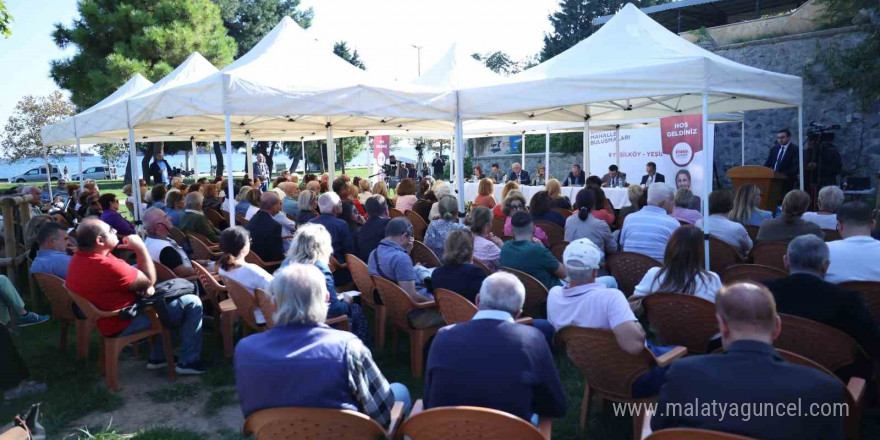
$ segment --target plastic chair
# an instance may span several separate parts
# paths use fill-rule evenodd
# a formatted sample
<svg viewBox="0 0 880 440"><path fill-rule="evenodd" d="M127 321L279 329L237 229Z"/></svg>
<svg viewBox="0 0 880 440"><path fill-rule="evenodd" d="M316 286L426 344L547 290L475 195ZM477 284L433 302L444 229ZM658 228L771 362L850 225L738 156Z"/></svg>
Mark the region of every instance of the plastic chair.
<svg viewBox="0 0 880 440"><path fill-rule="evenodd" d="M81 359L88 359L90 329L88 320L77 318L74 312L74 302L65 287L65 280L51 274L41 273L33 273L34 278L50 304L52 317L61 323L59 347L60 351L66 351L68 330L70 324L75 324L77 357Z"/></svg>
<svg viewBox="0 0 880 440"><path fill-rule="evenodd" d="M228 294L235 306L235 313L243 322L242 330L243 336L247 336L248 334L261 332L265 330L267 326L258 324L255 317L254 312L259 306L255 297L251 292L239 283L224 276L224 283L227 289Z"/></svg>
<svg viewBox="0 0 880 440"><path fill-rule="evenodd" d="M155 336L161 336L164 353L167 364L168 377L172 380L176 378L175 363L172 348L170 332L162 326L155 311L151 309L146 309L139 312L149 314L151 325L149 329L129 335L110 337L101 335L99 341L99 372L105 376L106 386L112 391L119 390L119 382L118 357L124 347L130 344L134 344L145 339L149 340L151 345L155 342ZM104 311L98 309L90 302L68 289L67 290L70 296L87 318L90 328L96 328L98 319L118 316L120 310Z"/></svg>
<svg viewBox="0 0 880 440"><path fill-rule="evenodd" d="M277 308L270 295L261 289L258 288L254 290L254 296L259 307L265 318L265 325L267 329L273 328L275 326L274 319L274 313L276 312ZM325 320L325 324L344 331L349 331L350 329L348 315L343 315L332 318L328 318Z"/></svg>
<svg viewBox="0 0 880 440"><path fill-rule="evenodd" d="M187 234L190 245L193 251L192 255L192 259L199 260L216 260L220 258L221 254L215 251L212 247L202 240L193 235Z"/></svg>
<svg viewBox="0 0 880 440"><path fill-rule="evenodd" d="M177 228L172 226L169 230L169 237L175 241L179 246L184 247L187 241L186 235L181 230Z"/></svg>
<svg viewBox="0 0 880 440"><path fill-rule="evenodd" d="M561 263L563 263L563 256L565 249L569 243L568 241L562 241L554 243L550 247L550 251L557 259Z"/></svg>
<svg viewBox="0 0 880 440"><path fill-rule="evenodd" d="M470 406L439 407L421 411L422 401L418 400L410 416L401 426L398 433L398 438L407 437L412 440L444 440L452 438L459 440L494 440L505 439L528 440L550 440L551 426L549 419L541 422L537 428L527 421L508 413L494 409Z"/></svg>
<svg viewBox="0 0 880 440"><path fill-rule="evenodd" d="M560 227L558 224L542 220L538 220L534 222L535 227L540 227L544 231L547 236L548 241L548 245L552 247L556 243L564 241L564 234L565 236L564 228Z"/></svg>
<svg viewBox="0 0 880 440"><path fill-rule="evenodd" d="M389 217L392 219L400 217L405 217L405 214L399 210L395 208L390 208L389 211Z"/></svg>
<svg viewBox="0 0 880 440"><path fill-rule="evenodd" d="M189 237L194 237L198 239L208 246L213 251L219 250L219 244L212 241L205 235L197 232L191 231L185 231L185 234Z"/></svg>
<svg viewBox="0 0 880 440"><path fill-rule="evenodd" d="M417 303L398 285L384 278L377 276L372 276L373 280L386 307L392 322L393 341L392 354L396 351L397 328L409 334L411 371L414 378L422 378L424 367L425 350L428 340L440 329L440 325L423 329L413 328L409 323L408 314L416 310L436 310L436 305L434 301L422 303Z"/></svg>
<svg viewBox="0 0 880 440"><path fill-rule="evenodd" d="M472 261L473 264L481 268L487 275L491 275L493 273L485 263L484 263L480 260L476 258L473 258Z"/></svg>
<svg viewBox="0 0 880 440"><path fill-rule="evenodd" d="M210 208L208 208L203 210L206 217L213 226L218 229L223 229L225 221L224 217L217 211Z"/></svg>
<svg viewBox="0 0 880 440"><path fill-rule="evenodd" d="M417 213L411 210L407 210L405 213L406 218L409 220L413 227L413 232L415 240L424 241L425 232L426 232L428 225L422 217Z"/></svg>
<svg viewBox="0 0 880 440"><path fill-rule="evenodd" d="M774 342L775 347L792 352L810 359L831 371L836 371L841 368L867 359L867 355L857 341L847 334L833 327L812 320L785 314L779 314L782 321L782 330L779 336Z"/></svg>
<svg viewBox="0 0 880 440"><path fill-rule="evenodd" d="M393 439L395 431L403 417L403 402L395 402L391 410L391 422L387 431L366 415L352 410L311 408L289 407L264 409L253 413L244 421L243 434L246 437L253 435L257 440L283 440L290 439L313 440L360 440Z"/></svg>
<svg viewBox="0 0 880 440"><path fill-rule="evenodd" d="M558 213L563 216L563 219L567 219L568 217L572 215L573 211L571 210L566 209L562 208L552 208L552 210Z"/></svg>
<svg viewBox="0 0 880 440"><path fill-rule="evenodd" d="M512 274L516 276L524 286L526 291L526 295L523 307L523 312L527 315L534 318L541 318L546 317L546 306L548 294L548 289L542 283L532 276L524 272L507 267L502 267L501 270Z"/></svg>
<svg viewBox="0 0 880 440"><path fill-rule="evenodd" d="M649 269L662 266L660 262L648 256L638 253L622 251L606 255L606 265L611 275L617 280L620 290L628 297L632 295L635 287L642 279Z"/></svg>
<svg viewBox="0 0 880 440"><path fill-rule="evenodd" d="M689 353L707 353L708 345L713 336L719 332L715 316L715 305L707 300L692 295L679 293L655 293L645 297L643 301L651 328L656 333L661 345L676 345L685 346Z"/></svg>
<svg viewBox="0 0 880 440"><path fill-rule="evenodd" d="M500 237L504 236L504 227L506 218L501 218L493 217L492 224L492 232L496 237Z"/></svg>
<svg viewBox="0 0 880 440"><path fill-rule="evenodd" d="M758 440L751 437L747 437L724 432L691 428L672 428L655 431L643 440Z"/></svg>
<svg viewBox="0 0 880 440"><path fill-rule="evenodd" d="M710 271L717 273L721 273L727 268L734 265L745 263L745 261L739 254L736 248L728 243L710 235L709 241L710 263Z"/></svg>
<svg viewBox="0 0 880 440"><path fill-rule="evenodd" d="M374 332L374 336L376 343L378 349L383 349L385 342L385 333L387 322L387 311L385 306L376 302L375 299L376 288L367 265L355 255L347 254L346 260L349 270L356 285L361 294L360 296L361 304L374 310L375 314Z"/></svg>
<svg viewBox="0 0 880 440"><path fill-rule="evenodd" d="M859 292L869 311L875 322L880 322L880 282L858 281L853 281L849 282L840 283L840 286Z"/></svg>
<svg viewBox="0 0 880 440"><path fill-rule="evenodd" d="M218 282L216 278L205 268L193 260L192 265L195 270L205 292L202 298L203 303L210 303L213 316L214 322L220 324L213 327L218 330L223 343L224 356L228 358L233 355L233 324L236 314L236 309L235 304L232 299L228 297L227 288Z"/></svg>
<svg viewBox="0 0 880 440"><path fill-rule="evenodd" d="M787 253L788 243L784 242L768 241L766 242L758 242L753 248L750 253L751 259L754 264L759 264L773 267L785 271L787 270L784 264L783 256Z"/></svg>
<svg viewBox="0 0 880 440"><path fill-rule="evenodd" d="M450 290L439 288L433 291L437 306L441 314L448 325L464 322L471 320L478 310L477 307L466 298Z"/></svg>
<svg viewBox="0 0 880 440"><path fill-rule="evenodd" d="M252 250L245 256L245 261L249 263L255 264L261 267L268 272L272 273L278 268L279 268L283 261L271 261L267 262L263 261L261 257Z"/></svg>
<svg viewBox="0 0 880 440"><path fill-rule="evenodd" d="M427 268L440 267L442 264L438 256L428 247L422 241L414 241L412 250L410 254L413 263L420 263Z"/></svg>
<svg viewBox="0 0 880 440"><path fill-rule="evenodd" d="M789 274L775 267L756 264L737 264L727 268L719 274L723 284L729 284L739 282L752 281L761 282L767 280L786 278Z"/></svg>
<svg viewBox="0 0 880 440"><path fill-rule="evenodd" d="M585 386L579 424L581 435L585 437L590 398L593 394L605 400L624 403L643 403L656 402L657 396L645 398L636 398L632 396L632 386L635 380L654 366L666 366L687 353L687 348L678 346L658 358L646 347L639 355L630 355L620 348L612 332L608 330L573 327L566 327L557 332L557 337L565 343L568 357L580 368L585 380ZM639 415L633 415L634 438L641 438L643 418Z"/></svg>
<svg viewBox="0 0 880 440"><path fill-rule="evenodd" d="M754 243L756 242L758 233L760 228L759 226L749 225L745 225L745 227L749 236L753 242Z"/></svg>
<svg viewBox="0 0 880 440"><path fill-rule="evenodd" d="M825 242L829 242L839 240L843 239L842 238L839 232L835 229L821 229L824 234L824 240Z"/></svg>

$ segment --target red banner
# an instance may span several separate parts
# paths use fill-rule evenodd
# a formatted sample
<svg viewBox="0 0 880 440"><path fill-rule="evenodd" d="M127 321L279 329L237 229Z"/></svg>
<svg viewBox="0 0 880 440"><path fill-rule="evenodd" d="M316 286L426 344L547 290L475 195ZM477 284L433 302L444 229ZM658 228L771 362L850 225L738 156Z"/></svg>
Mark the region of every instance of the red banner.
<svg viewBox="0 0 880 440"><path fill-rule="evenodd" d="M384 164L390 154L390 136L374 136L373 138L374 142L373 155L376 165L380 166Z"/></svg>
<svg viewBox="0 0 880 440"><path fill-rule="evenodd" d="M703 149L702 140L702 115L700 114L669 117L660 119L662 147L663 154L669 155L671 160L677 166L684 167L690 164L693 159L695 154Z"/></svg>

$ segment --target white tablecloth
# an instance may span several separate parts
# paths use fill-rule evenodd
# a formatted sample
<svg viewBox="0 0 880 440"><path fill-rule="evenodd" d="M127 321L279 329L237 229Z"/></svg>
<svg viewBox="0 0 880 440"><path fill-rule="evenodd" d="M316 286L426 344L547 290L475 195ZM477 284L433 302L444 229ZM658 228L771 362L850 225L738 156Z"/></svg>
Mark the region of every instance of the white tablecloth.
<svg viewBox="0 0 880 440"><path fill-rule="evenodd" d="M628 199L626 188L602 188L609 201L616 210L631 205ZM465 182L465 202L473 202L478 192L478 183ZM520 186L520 189L523 193L529 202L532 196L536 193L545 189L545 186ZM581 187L562 187L562 194L570 199L574 204L578 192L583 188ZM501 203L501 195L504 185L500 184L494 184L494 196L497 203Z"/></svg>

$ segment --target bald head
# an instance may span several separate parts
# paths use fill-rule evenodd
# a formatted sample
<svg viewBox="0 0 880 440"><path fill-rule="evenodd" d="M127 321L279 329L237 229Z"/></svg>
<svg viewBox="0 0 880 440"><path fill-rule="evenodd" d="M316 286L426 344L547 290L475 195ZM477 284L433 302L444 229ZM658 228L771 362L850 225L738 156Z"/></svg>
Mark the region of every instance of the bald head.
<svg viewBox="0 0 880 440"><path fill-rule="evenodd" d="M107 253L115 247L118 241L115 235L111 233L111 228L108 224L101 220L96 218L87 218L77 227L76 234L76 239L78 248L86 252Z"/></svg>
<svg viewBox="0 0 880 440"><path fill-rule="evenodd" d="M725 347L738 340L756 340L770 344L778 336L781 326L776 310L776 305L772 293L763 285L752 283L736 283L722 288L716 296L716 316L722 336L723 343Z"/></svg>
<svg viewBox="0 0 880 440"><path fill-rule="evenodd" d="M269 191L262 194L260 198L260 209L268 212L273 215L277 213L281 200L277 193L273 191Z"/></svg>

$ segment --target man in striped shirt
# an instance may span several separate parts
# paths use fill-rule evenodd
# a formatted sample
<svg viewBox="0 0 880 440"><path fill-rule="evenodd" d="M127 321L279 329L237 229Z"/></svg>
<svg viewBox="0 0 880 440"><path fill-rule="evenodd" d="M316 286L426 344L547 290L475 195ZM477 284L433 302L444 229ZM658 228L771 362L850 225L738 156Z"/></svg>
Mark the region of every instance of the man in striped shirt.
<svg viewBox="0 0 880 440"><path fill-rule="evenodd" d="M672 234L680 225L679 221L669 215L674 210L674 193L671 187L662 182L658 182L648 186L648 204L639 211L628 215L625 219L620 235L620 244L623 251L640 253L651 257L662 263L667 242Z"/></svg>

